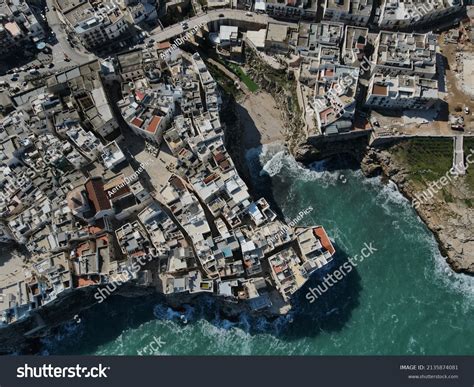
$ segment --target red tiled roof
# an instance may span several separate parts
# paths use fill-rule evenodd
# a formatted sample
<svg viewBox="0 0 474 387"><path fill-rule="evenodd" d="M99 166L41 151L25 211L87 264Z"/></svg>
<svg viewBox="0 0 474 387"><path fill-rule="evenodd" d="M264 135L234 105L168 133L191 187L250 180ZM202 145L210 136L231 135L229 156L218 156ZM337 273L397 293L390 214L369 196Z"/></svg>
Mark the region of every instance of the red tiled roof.
<svg viewBox="0 0 474 387"><path fill-rule="evenodd" d="M159 116L153 116L153 118L150 123L146 129L147 131L151 133L155 133L158 127L161 120L161 117Z"/></svg>
<svg viewBox="0 0 474 387"><path fill-rule="evenodd" d="M89 241L88 241L81 244L77 247L76 252L77 256L82 256L84 252L86 252L91 249L91 245Z"/></svg>
<svg viewBox="0 0 474 387"><path fill-rule="evenodd" d="M168 41L160 43L158 43L157 46L158 49L166 49L171 47L171 43Z"/></svg>
<svg viewBox="0 0 474 387"><path fill-rule="evenodd" d="M142 126L144 121L138 117L136 117L130 122L134 125L138 127L141 127Z"/></svg>
<svg viewBox="0 0 474 387"><path fill-rule="evenodd" d="M128 184L124 184L124 180L123 176L120 178L118 178L108 183L104 189L108 197L112 200L116 198L120 197L130 192L130 188Z"/></svg>
<svg viewBox="0 0 474 387"><path fill-rule="evenodd" d="M92 234L97 234L103 231L103 229L95 225L88 227L88 231Z"/></svg>
<svg viewBox="0 0 474 387"><path fill-rule="evenodd" d="M335 250L325 231L323 227L318 227L313 230L315 235L320 241L323 247L332 254L334 254Z"/></svg>
<svg viewBox="0 0 474 387"><path fill-rule="evenodd" d="M217 175L216 174L212 174L208 176L203 180L204 184L208 184L217 178Z"/></svg>
<svg viewBox="0 0 474 387"><path fill-rule="evenodd" d="M388 87L383 85L374 84L373 86L372 93L375 95L387 96L388 94Z"/></svg>
<svg viewBox="0 0 474 387"><path fill-rule="evenodd" d="M219 163L219 168L220 166L221 170L225 171L231 167L231 165L229 161L227 160L222 161L224 162Z"/></svg>
<svg viewBox="0 0 474 387"><path fill-rule="evenodd" d="M321 119L324 123L328 121L329 116L334 113L334 110L331 106L320 113L320 115Z"/></svg>
<svg viewBox="0 0 474 387"><path fill-rule="evenodd" d="M145 94L139 91L136 91L135 96L136 94L136 98L140 101L141 101L145 98Z"/></svg>
<svg viewBox="0 0 474 387"><path fill-rule="evenodd" d="M84 278L80 277L79 279L78 277L78 287L84 287L96 284L99 281L95 281L93 280L88 278Z"/></svg>
<svg viewBox="0 0 474 387"><path fill-rule="evenodd" d="M327 70L326 68L325 75L325 76L330 77L332 77L334 74L334 70L332 68L328 68Z"/></svg>
<svg viewBox="0 0 474 387"><path fill-rule="evenodd" d="M89 200L92 204L96 213L103 210L107 210L111 208L110 203L104 191L104 186L102 178L91 178L86 182L85 186L87 194Z"/></svg>
<svg viewBox="0 0 474 387"><path fill-rule="evenodd" d="M225 159L225 155L221 152L219 152L213 155L216 162L217 162L221 161Z"/></svg>

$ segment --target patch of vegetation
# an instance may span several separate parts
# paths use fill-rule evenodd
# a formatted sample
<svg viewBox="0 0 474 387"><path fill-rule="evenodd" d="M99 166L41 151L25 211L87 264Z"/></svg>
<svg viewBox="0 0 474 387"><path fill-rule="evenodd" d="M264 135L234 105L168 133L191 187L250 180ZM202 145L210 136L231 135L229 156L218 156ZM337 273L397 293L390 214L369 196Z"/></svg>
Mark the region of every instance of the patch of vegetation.
<svg viewBox="0 0 474 387"><path fill-rule="evenodd" d="M236 88L233 81L223 74L221 70L206 60L206 65L209 71L212 76L227 95L228 94L232 95L236 98L242 95L242 91Z"/></svg>
<svg viewBox="0 0 474 387"><path fill-rule="evenodd" d="M277 90L277 94L281 90L290 95L287 99L287 104L288 110L296 116L300 117L301 111L298 103L297 90L297 84L294 79L290 79L286 71L287 70L278 70L272 67L263 61L251 51L248 55L248 60L253 61L257 64L257 68L252 68L252 70L263 75L263 78L269 82L272 86L272 90L267 90L273 95Z"/></svg>
<svg viewBox="0 0 474 387"><path fill-rule="evenodd" d="M251 92L256 92L259 88L258 84L257 84L245 73L241 67L233 63L225 62L224 61L224 65L231 71L239 77L242 82L246 85Z"/></svg>
<svg viewBox="0 0 474 387"><path fill-rule="evenodd" d="M424 189L432 182L438 181L449 172L452 167L453 153L453 138L416 138L407 140L392 148L392 153L408 171L408 175L412 182ZM459 176L441 191L442 197L446 203L453 203L461 201L470 208L474 208L474 163L468 166L466 176ZM466 158L470 154L470 150L474 148L474 138L464 138L464 149ZM463 195L459 196L456 189L460 185L467 188L471 194L472 199Z"/></svg>
<svg viewBox="0 0 474 387"><path fill-rule="evenodd" d="M393 153L404 165L408 171L411 178L416 182L423 183L435 181L441 178L449 171L452 166L453 154L453 140L450 138L415 138L407 140L393 148Z"/></svg>

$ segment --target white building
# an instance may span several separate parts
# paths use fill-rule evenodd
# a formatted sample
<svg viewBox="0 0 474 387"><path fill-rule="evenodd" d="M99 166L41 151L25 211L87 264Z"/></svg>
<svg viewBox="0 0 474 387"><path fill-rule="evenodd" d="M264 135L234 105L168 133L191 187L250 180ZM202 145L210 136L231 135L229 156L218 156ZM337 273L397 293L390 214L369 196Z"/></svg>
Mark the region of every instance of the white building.
<svg viewBox="0 0 474 387"><path fill-rule="evenodd" d="M124 14L118 6L113 2L101 2L93 6L90 2L86 2L67 10L63 14L67 22L68 26L75 34L86 48L91 49L99 47L117 39L128 30L128 24Z"/></svg>
<svg viewBox="0 0 474 387"><path fill-rule="evenodd" d="M368 24L374 4L374 0L325 0L323 3L323 19L332 21L361 26L365 26Z"/></svg>
<svg viewBox="0 0 474 387"><path fill-rule="evenodd" d="M462 9L462 0L385 0L381 8L381 14L379 20L379 26L383 29L392 29L411 28L422 25L426 25L431 23L435 23L440 19L450 16L452 21L455 22L454 14Z"/></svg>
<svg viewBox="0 0 474 387"><path fill-rule="evenodd" d="M265 10L268 15L276 17L281 17L293 19L302 19L300 18L312 19L316 18L317 10L317 1L305 0L287 0L283 1L273 0L265 0Z"/></svg>
<svg viewBox="0 0 474 387"><path fill-rule="evenodd" d="M175 102L180 96L170 89L154 89L143 91L133 91L131 95L119 103L123 117L131 129L138 135L149 141L160 144L162 140L164 131L170 124L175 112Z"/></svg>
<svg viewBox="0 0 474 387"><path fill-rule="evenodd" d="M425 79L415 76L400 75L395 77L390 77L379 74L375 74L369 83L366 105L372 108L395 109L401 109L405 110L414 109L429 109L439 100L438 81L430 79Z"/></svg>
<svg viewBox="0 0 474 387"><path fill-rule="evenodd" d="M114 141L102 148L102 160L106 168L111 169L119 165L126 160L125 156L121 149L115 141Z"/></svg>
<svg viewBox="0 0 474 387"><path fill-rule="evenodd" d="M423 34L381 31L378 36L375 42L374 63L374 73L381 73L385 75L395 76L400 74L411 75L417 75L427 78L435 78L437 74L436 68L437 58L437 39L436 35L430 34Z"/></svg>

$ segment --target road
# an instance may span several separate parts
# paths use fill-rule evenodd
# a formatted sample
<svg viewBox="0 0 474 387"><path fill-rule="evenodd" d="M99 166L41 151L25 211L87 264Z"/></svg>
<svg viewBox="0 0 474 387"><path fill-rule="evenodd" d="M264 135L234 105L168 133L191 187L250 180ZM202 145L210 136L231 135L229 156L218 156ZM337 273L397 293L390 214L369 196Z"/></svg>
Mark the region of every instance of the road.
<svg viewBox="0 0 474 387"><path fill-rule="evenodd" d="M46 14L46 18L49 26L54 33L56 38L56 40L48 46L52 52L54 67L51 69L46 66L38 70L39 74L44 74L57 72L67 67L83 64L95 59L94 54L86 54L74 49L67 40L67 34L58 16L56 11L53 11L53 0L47 0L47 5L49 10ZM19 76L17 81L12 81L12 74L6 74L0 77L0 81L4 81L8 83L11 88L16 88L23 89L23 83L29 74L29 71L18 71ZM65 53L70 59L70 61L65 61ZM34 61L29 64L38 64L38 61Z"/></svg>
<svg viewBox="0 0 474 387"><path fill-rule="evenodd" d="M82 64L94 59L96 57L91 54L86 54L74 49L67 40L67 34L58 16L57 12L53 10L54 3L53 0L46 0L49 10L46 14L48 24L54 33L57 41L52 47L53 51L54 64L59 67L66 67L72 64ZM70 59L69 63L64 61L64 57L65 53Z"/></svg>
<svg viewBox="0 0 474 387"><path fill-rule="evenodd" d="M188 27L185 31L181 23L175 24L164 29L158 28L151 32L144 44L138 46L145 46L152 38L156 42L161 42L169 40L183 34L185 32L190 30L195 26L203 25L220 20L230 20L251 22L265 26L270 22L283 24L264 14L249 13L248 11L233 9L221 9L219 10L213 10L186 20ZM46 68L38 70L40 73L57 72L66 67L83 64L97 58L94 54L82 52L73 48L67 40L67 33L59 18L57 11L52 10L55 5L54 0L46 0L49 10L46 14L46 18L49 26L54 33L56 38L55 42L51 44L53 60L55 66L51 69ZM15 82L11 81L12 75L8 75L0 76L0 81L5 81L10 84L10 87L16 87L23 88L22 84L28 74L28 71L20 73L19 79ZM283 23L296 28L298 24L292 23ZM65 61L65 55L69 57L70 61Z"/></svg>
<svg viewBox="0 0 474 387"><path fill-rule="evenodd" d="M257 24L266 25L271 22L297 27L297 24L293 23L285 23L279 22L264 14L249 13L248 11L233 9L222 9L209 11L208 13L193 17L185 21L187 22L188 27L185 31L180 23L172 25L162 30L160 29L156 29L150 34L150 38L152 38L157 42L167 41L190 30L195 26L210 23L219 20L224 20L228 19L240 21L253 22Z"/></svg>

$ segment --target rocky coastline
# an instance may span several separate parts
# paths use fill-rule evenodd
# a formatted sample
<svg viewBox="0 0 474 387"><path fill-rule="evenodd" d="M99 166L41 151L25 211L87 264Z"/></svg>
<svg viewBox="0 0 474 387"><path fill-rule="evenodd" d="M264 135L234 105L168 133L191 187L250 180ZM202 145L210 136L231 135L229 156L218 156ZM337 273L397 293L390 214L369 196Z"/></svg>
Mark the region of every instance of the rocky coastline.
<svg viewBox="0 0 474 387"><path fill-rule="evenodd" d="M433 233L438 243L440 251L454 272L474 275L474 209L463 205L459 202L447 203L442 199L434 195L432 199L427 202L422 202L414 207L421 219ZM394 182L402 194L412 203L420 193L419 189L410 181L406 167L387 149L377 149L369 148L360 164L365 176L370 177L380 175Z"/></svg>
<svg viewBox="0 0 474 387"><path fill-rule="evenodd" d="M94 296L98 289L97 285L73 290L56 301L32 312L28 317L6 326L0 328L0 356L14 354L25 355L38 354L41 350L41 339L55 334L57 330L69 322L80 323L82 313L98 304ZM159 296L160 303L177 311L181 311L185 305L195 306L205 299L211 298L224 317L234 319L243 313L249 315L266 317L271 320L280 316L269 311L254 312L244 303L230 302L220 298L201 294L189 294L185 293L165 296L152 286L142 286L127 282L116 290L110 297L119 297L136 298L146 296Z"/></svg>

